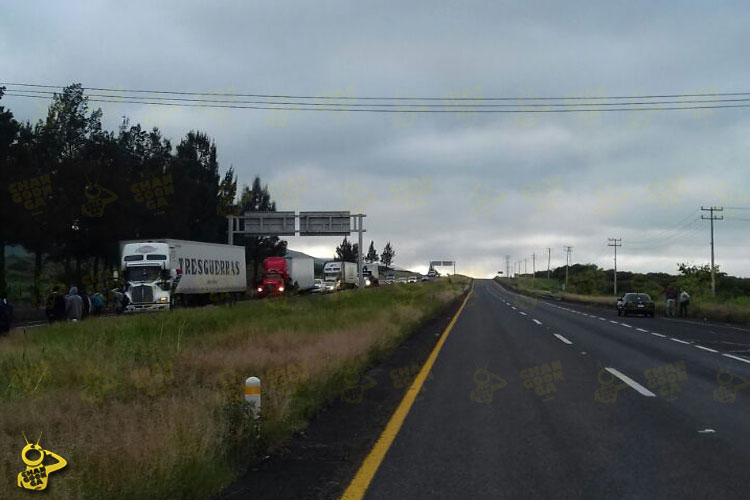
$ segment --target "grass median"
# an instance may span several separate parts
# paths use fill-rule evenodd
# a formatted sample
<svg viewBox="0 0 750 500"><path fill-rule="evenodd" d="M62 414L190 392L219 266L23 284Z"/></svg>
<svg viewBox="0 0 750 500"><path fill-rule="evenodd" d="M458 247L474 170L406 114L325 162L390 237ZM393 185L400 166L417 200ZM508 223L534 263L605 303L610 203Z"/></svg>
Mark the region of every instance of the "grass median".
<svg viewBox="0 0 750 500"><path fill-rule="evenodd" d="M50 476L50 494L57 499L136 499L211 498L253 462L305 427L309 418L331 401L358 385L361 372L393 351L418 325L437 314L461 294L468 281L457 277L428 283L391 286L319 296L282 298L198 309L176 310L166 314L94 319L78 324L58 324L30 333L18 332L0 342L0 468L2 498L24 498L29 493L16 486L16 475L25 468L20 456L24 434L33 441L44 431L40 445L66 458L68 467ZM242 400L242 382L253 374L263 380L262 416L257 428L249 407Z"/></svg>

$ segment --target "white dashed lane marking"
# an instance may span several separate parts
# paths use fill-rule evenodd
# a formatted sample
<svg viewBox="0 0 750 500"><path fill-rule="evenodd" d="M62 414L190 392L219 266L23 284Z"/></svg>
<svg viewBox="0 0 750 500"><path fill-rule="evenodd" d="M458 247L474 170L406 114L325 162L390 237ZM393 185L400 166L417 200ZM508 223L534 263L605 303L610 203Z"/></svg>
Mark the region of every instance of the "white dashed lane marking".
<svg viewBox="0 0 750 500"><path fill-rule="evenodd" d="M555 333L553 335L561 341L565 343L566 344L570 345L573 343L565 337L559 334Z"/></svg>
<svg viewBox="0 0 750 500"><path fill-rule="evenodd" d="M606 370L624 382L639 393L644 396L649 397L656 397L655 394L632 379L620 372L614 368L607 367Z"/></svg>
<svg viewBox="0 0 750 500"><path fill-rule="evenodd" d="M695 347L702 350L714 353L718 353L718 351L710 348L705 347L698 345L693 346Z"/></svg>
<svg viewBox="0 0 750 500"><path fill-rule="evenodd" d="M534 322L539 325L542 325L542 322L536 319L533 319Z"/></svg>
<svg viewBox="0 0 750 500"><path fill-rule="evenodd" d="M721 355L736 360L750 364L750 360L736 356L729 354L725 354L727 353Z"/></svg>

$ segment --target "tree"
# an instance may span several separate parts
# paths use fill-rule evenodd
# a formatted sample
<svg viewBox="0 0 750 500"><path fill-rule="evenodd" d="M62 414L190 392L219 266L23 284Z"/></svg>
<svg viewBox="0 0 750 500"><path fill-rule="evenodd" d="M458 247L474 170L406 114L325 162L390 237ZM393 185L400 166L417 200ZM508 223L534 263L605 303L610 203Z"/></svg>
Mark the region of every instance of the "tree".
<svg viewBox="0 0 750 500"><path fill-rule="evenodd" d="M357 262L359 251L358 244L353 244L349 242L347 237L345 236L342 242L336 249L336 254L334 258L335 261Z"/></svg>
<svg viewBox="0 0 750 500"><path fill-rule="evenodd" d="M386 269L388 269L394 259L396 254L389 241L385 246L380 258L381 262L386 266Z"/></svg>
<svg viewBox="0 0 750 500"><path fill-rule="evenodd" d="M374 247L374 243L371 239L371 242L367 253L365 258L366 262L371 263L373 263L379 261L379 257L377 252Z"/></svg>
<svg viewBox="0 0 750 500"><path fill-rule="evenodd" d="M10 215L15 212L12 208L13 203L7 191L0 196L0 298L7 296L7 284L5 274L5 245L15 242L11 240L19 218ZM14 118L12 113L0 105L0 177L6 180L12 179L10 173L12 160L11 156L12 148L17 139L19 131L19 125ZM0 87L0 99L2 99L4 87ZM3 191L9 188L4 186Z"/></svg>
<svg viewBox="0 0 750 500"><path fill-rule="evenodd" d="M286 252L287 242L276 236L258 236L236 235L234 242L244 244L246 251L246 262L252 273L251 279L255 280L259 273L260 265L266 257L275 256L283 256ZM272 200L267 186L262 186L260 179L257 175L253 182L252 188L244 187L239 203L239 212L276 211L276 204Z"/></svg>

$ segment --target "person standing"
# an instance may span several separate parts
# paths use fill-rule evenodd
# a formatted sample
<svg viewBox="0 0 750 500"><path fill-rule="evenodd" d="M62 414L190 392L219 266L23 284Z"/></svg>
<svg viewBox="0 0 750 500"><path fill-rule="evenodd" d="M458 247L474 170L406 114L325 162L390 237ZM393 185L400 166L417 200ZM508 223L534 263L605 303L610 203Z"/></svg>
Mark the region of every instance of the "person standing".
<svg viewBox="0 0 750 500"><path fill-rule="evenodd" d="M83 310L83 299L78 295L78 291L77 287L73 286L65 297L66 311L66 316L69 321L81 321Z"/></svg>
<svg viewBox="0 0 750 500"><path fill-rule="evenodd" d="M690 296L684 289L679 296L679 315L682 317L687 317L688 305L690 301Z"/></svg>
<svg viewBox="0 0 750 500"><path fill-rule="evenodd" d="M676 304L678 297L678 290L673 284L667 289L666 296L666 316L671 317L675 316L676 310Z"/></svg>
<svg viewBox="0 0 750 500"><path fill-rule="evenodd" d="M13 320L13 307L11 302L6 298L0 298L0 334L9 332L12 326Z"/></svg>

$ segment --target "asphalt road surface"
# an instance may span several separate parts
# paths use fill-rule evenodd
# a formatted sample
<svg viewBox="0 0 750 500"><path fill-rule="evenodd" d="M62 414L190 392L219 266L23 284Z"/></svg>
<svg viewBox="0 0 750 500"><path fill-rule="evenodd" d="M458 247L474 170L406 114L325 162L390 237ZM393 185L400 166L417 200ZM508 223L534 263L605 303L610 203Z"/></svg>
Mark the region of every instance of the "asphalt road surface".
<svg viewBox="0 0 750 500"><path fill-rule="evenodd" d="M433 366L424 394L414 404L366 491L365 499L533 499L750 498L750 355L750 331L729 326L661 318L618 317L616 311L527 298L503 289L495 281L479 280Z"/></svg>

